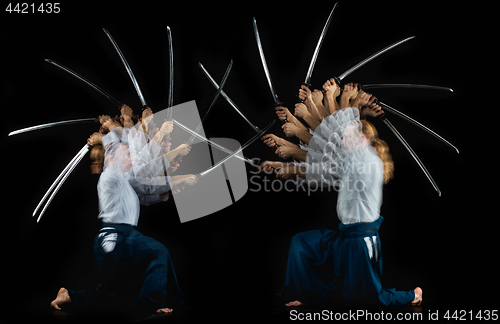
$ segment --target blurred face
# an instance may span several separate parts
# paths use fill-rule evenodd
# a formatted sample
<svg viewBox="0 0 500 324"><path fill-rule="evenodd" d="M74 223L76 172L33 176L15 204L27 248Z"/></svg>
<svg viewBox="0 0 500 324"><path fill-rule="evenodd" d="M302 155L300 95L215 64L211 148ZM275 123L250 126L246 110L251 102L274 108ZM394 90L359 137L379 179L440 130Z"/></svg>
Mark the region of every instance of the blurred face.
<svg viewBox="0 0 500 324"><path fill-rule="evenodd" d="M342 144L346 152L362 151L366 146L366 138L362 132L358 131L357 125L352 125L354 126L349 126L345 128L342 141Z"/></svg>
<svg viewBox="0 0 500 324"><path fill-rule="evenodd" d="M345 128L343 136L342 143L343 146L345 151L350 151L354 149L355 148L355 144L359 142L359 135L357 131L355 130L355 126L349 126Z"/></svg>
<svg viewBox="0 0 500 324"><path fill-rule="evenodd" d="M130 151L128 146L123 144L121 144L117 149L115 152L115 157L118 157L119 159L118 163L121 163L120 167L122 171L126 172L131 170L132 168L132 158L130 155Z"/></svg>

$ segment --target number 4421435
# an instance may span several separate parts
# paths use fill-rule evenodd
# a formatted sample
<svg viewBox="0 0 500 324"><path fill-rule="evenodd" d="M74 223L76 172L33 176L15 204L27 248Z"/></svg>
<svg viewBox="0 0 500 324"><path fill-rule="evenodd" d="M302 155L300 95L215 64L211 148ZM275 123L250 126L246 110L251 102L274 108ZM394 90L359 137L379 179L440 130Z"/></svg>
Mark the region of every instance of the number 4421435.
<svg viewBox="0 0 500 324"><path fill-rule="evenodd" d="M19 13L23 14L30 13L60 13L60 3L42 3L38 4L30 3L9 3L5 10L6 12L13 13Z"/></svg>

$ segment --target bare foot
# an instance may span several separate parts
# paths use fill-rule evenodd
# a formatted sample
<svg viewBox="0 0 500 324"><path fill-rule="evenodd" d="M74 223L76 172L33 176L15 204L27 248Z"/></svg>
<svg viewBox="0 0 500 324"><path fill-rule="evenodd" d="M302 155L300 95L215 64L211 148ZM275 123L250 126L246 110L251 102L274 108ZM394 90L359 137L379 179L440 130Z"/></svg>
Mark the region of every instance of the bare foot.
<svg viewBox="0 0 500 324"><path fill-rule="evenodd" d="M163 308L159 309L155 312L158 313L172 313L173 311L173 309L169 308Z"/></svg>
<svg viewBox="0 0 500 324"><path fill-rule="evenodd" d="M421 288L419 287L418 287L414 289L415 294L415 298L412 303L409 304L412 306L417 306L421 304L423 297L422 299L423 292Z"/></svg>
<svg viewBox="0 0 500 324"><path fill-rule="evenodd" d="M295 301L290 302L284 305L287 307L297 307L305 305L305 304L297 300Z"/></svg>
<svg viewBox="0 0 500 324"><path fill-rule="evenodd" d="M60 306L67 303L71 303L71 299L69 295L68 290L65 288L60 288L60 290L58 291L56 299L51 302L51 308L53 308L57 310L61 310Z"/></svg>

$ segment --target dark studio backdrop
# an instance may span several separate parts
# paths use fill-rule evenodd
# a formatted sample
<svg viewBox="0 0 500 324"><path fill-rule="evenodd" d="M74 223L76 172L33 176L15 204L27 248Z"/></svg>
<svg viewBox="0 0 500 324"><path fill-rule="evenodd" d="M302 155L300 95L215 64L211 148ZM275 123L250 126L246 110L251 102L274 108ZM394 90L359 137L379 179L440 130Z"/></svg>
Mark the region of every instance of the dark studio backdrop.
<svg viewBox="0 0 500 324"><path fill-rule="evenodd" d="M175 67L174 104L195 100L202 116L216 93L197 65L201 61L216 80L220 80L231 57L235 64L224 89L253 123L263 128L275 117L273 103L258 54L251 23L252 16L256 16L267 61L279 97L292 110L322 27L334 3L251 2L226 4L212 3L163 3L146 1L108 5L89 2L63 2L60 14L5 13L8 2L2 1L0 17L0 98L5 123L1 135L4 193L2 197L2 265L7 272L2 289L37 305L48 304L60 287L77 288L92 284L92 243L99 224L96 186L99 176L91 175L89 156L74 170L38 224L30 214L57 175L98 128L97 124L70 125L7 137L10 131L43 123L117 113L116 108L101 95L68 74L43 61L48 57L78 72L139 112L140 102L120 60L101 28L107 28L120 46L134 72L149 105L157 111L166 107L168 92L168 54L166 25L172 28ZM489 292L497 285L494 269L492 219L495 213L483 207L479 189L490 171L476 158L479 150L470 124L480 117L467 106L474 81L463 77L464 71L473 71L479 63L469 55L475 43L462 23L467 11L444 3L370 3L343 1L337 9L317 61L312 80L316 88L379 49L413 34L416 38L388 52L350 75L345 81L365 83L418 83L452 87L455 93L427 90L380 89L372 91L377 97L433 129L460 149L460 155L433 137L396 116L387 115L423 161L444 194L440 198L403 146L382 123L375 123L380 137L388 142L396 166L395 177L385 188L381 214L386 218L380 232L383 248L385 286L403 289L423 288L429 301L453 300L467 308L496 305ZM275 176L257 175L248 165L249 192L226 210L181 225L173 201L142 208L138 230L164 243L171 253L181 287L196 310L228 308L256 301L264 314L271 308L271 294L278 292L283 283L289 240L296 232L336 226L336 193L274 192L269 187ZM204 125L208 137L231 137L243 144L255 134L221 97ZM258 141L243 152L248 158L275 159L274 151ZM283 137L279 121L271 132ZM472 176L471 164L482 176ZM266 182L269 190L256 190Z"/></svg>

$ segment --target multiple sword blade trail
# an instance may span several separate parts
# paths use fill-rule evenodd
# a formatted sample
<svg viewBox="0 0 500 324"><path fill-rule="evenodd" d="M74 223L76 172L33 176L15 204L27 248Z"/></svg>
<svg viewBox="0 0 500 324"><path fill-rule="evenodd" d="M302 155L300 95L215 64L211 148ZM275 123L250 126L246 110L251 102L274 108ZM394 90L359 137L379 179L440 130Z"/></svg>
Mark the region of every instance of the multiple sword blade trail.
<svg viewBox="0 0 500 324"><path fill-rule="evenodd" d="M49 123L30 127L25 128L10 132L7 136L10 136L23 133L41 129L48 128L61 125L66 125L80 123L98 122L98 118L84 118L82 119L78 119L63 121Z"/></svg>
<svg viewBox="0 0 500 324"><path fill-rule="evenodd" d="M48 198L47 202L37 218L37 222L39 222L48 207L59 190L73 170L74 170L79 163L88 152L90 148L90 146L86 144L69 163L56 179L51 186L37 206L34 211L32 215L34 217L41 206L42 206L44 201ZM52 193L49 197L49 195L52 191Z"/></svg>
<svg viewBox="0 0 500 324"><path fill-rule="evenodd" d="M147 106L147 104L137 81L129 65L120 49L115 41L109 32L104 28L103 29L103 30L109 39L113 46L117 52L129 76L138 95L144 110Z"/></svg>
<svg viewBox="0 0 500 324"><path fill-rule="evenodd" d="M313 70L319 53L319 51L323 43L324 39L325 36L328 29L334 12L338 5L338 2L337 2L330 13L328 18L324 26L314 52L305 78L304 85L308 86L310 89L311 85L311 79Z"/></svg>
<svg viewBox="0 0 500 324"><path fill-rule="evenodd" d="M256 133L260 133L261 130L248 119L238 107L228 96L223 90L220 90L220 93L233 108L252 128ZM199 66L205 75L216 89L218 90L221 88L215 81L205 68L200 62Z"/></svg>
<svg viewBox="0 0 500 324"><path fill-rule="evenodd" d="M256 21L255 16L252 20L254 33L256 40L260 56L266 77L267 80L275 103L275 107L282 106L283 102L279 100L271 78L264 54Z"/></svg>
<svg viewBox="0 0 500 324"><path fill-rule="evenodd" d="M96 85L80 75L66 67L50 59L45 59L45 61L55 66L72 75L88 85L98 92L110 101L116 106L119 108L123 105L117 100L100 88Z"/></svg>
<svg viewBox="0 0 500 324"><path fill-rule="evenodd" d="M237 158L255 167L260 167L254 161L243 156L241 152L263 135L273 126L274 120L262 129L252 123L222 89L227 79L233 64L232 59L219 86L201 63L198 64L204 74L216 89L216 94L205 115L198 126L194 131L172 118L172 110L168 109L167 119L172 120L177 127L191 134L190 143L196 138L228 154L228 156L217 163L207 170L197 175L203 177L233 157ZM199 134L202 125L220 94L230 105L252 128L257 133L250 140L235 151L230 150L218 144ZM74 169L89 151L91 146L86 143L57 177L34 210L33 217L41 210L36 221L39 222L57 193ZM442 192L422 162L404 138L384 114L380 119L398 139L417 163L440 197ZM265 57L255 16L252 20L254 33L263 69L276 107L283 105L279 99L270 74ZM322 30L316 46L303 83L310 88L312 75L316 61L338 3L335 3ZM334 77L338 85L345 78L361 67L384 53L414 38L413 35L392 44L371 55L350 68L337 77ZM382 102L377 102L384 110L408 121L432 135L459 153L458 149L447 140L419 122L388 105ZM104 32L118 54L133 84L143 108L148 107L134 74L117 44L109 32L103 28ZM50 59L46 59L45 61L72 75L92 88L102 95L118 108L122 107L122 103L82 76L66 67ZM396 88L408 88L438 90L452 92L451 88L439 86L414 84L365 84L359 89ZM53 122L21 129L11 132L8 136L56 126L80 123L97 122L98 118L83 118L64 121ZM169 67L168 108L173 107L173 88L174 80L173 49L171 29L167 25L167 34L169 50Z"/></svg>

